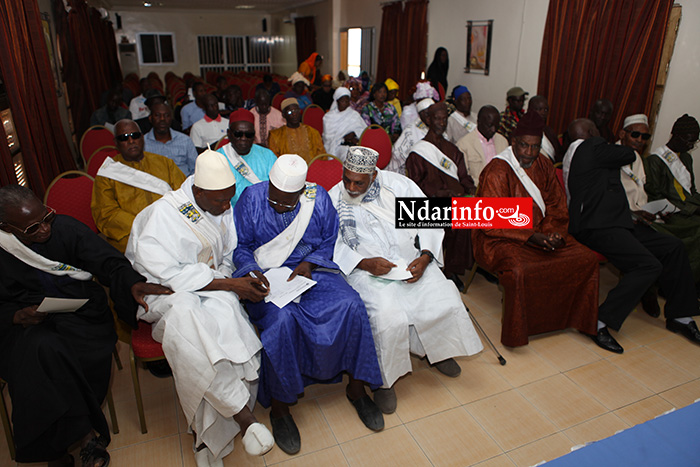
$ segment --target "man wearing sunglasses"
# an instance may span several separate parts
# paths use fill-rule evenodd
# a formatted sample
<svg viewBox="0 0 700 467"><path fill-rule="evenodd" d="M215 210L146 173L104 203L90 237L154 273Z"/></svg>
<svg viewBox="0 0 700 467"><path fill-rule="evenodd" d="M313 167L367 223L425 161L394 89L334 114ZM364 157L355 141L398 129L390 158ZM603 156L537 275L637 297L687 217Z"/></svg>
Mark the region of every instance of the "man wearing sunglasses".
<svg viewBox="0 0 700 467"><path fill-rule="evenodd" d="M285 119L286 125L271 131L269 134L269 147L278 157L283 154L297 154L305 160L308 165L315 156L326 153L320 133L315 129L302 123L302 110L296 98L286 98L281 105L283 118Z"/></svg>
<svg viewBox="0 0 700 467"><path fill-rule="evenodd" d="M231 205L234 206L245 188L251 185L268 180L270 171L277 158L273 152L266 148L254 143L255 137L254 115L251 111L244 109L238 109L230 114L228 133L229 143L217 151L225 155L229 166L235 177L237 189L235 194L231 200Z"/></svg>
<svg viewBox="0 0 700 467"><path fill-rule="evenodd" d="M108 287L118 316L126 322L135 326L137 303L145 306L144 296L148 294L169 294L171 290L159 285L145 283L146 279L133 270L128 260L83 224L68 216L60 215L45 205L26 187L10 185L0 188L0 377L7 381L12 402L16 460L20 462L47 462L51 465L73 465L73 458L66 452L73 443L80 442L84 465L105 465L110 461L106 448L110 440L109 428L101 408L109 387L112 354L116 340L113 319L103 285ZM45 298L86 299L86 303L64 313L49 313L38 310Z"/></svg>
<svg viewBox="0 0 700 467"><path fill-rule="evenodd" d="M131 120L120 120L115 126L115 144L119 153L113 158L107 158L99 170L95 178L91 206L92 214L96 225L110 243L121 252L125 251L134 217L144 208L152 203L169 191L178 189L185 179L183 172L178 168L174 161L166 157L144 151L144 138L137 124Z"/></svg>

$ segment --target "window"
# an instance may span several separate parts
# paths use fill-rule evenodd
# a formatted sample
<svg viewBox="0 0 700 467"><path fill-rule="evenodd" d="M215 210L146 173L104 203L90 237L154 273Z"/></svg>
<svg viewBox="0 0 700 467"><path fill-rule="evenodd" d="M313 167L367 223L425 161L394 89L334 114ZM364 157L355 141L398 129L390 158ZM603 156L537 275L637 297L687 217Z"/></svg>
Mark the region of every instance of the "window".
<svg viewBox="0 0 700 467"><path fill-rule="evenodd" d="M207 72L212 71L219 73L226 71L236 72L261 70L271 72L270 53L272 39L266 36L198 36L198 43L200 70L201 76L205 76Z"/></svg>
<svg viewBox="0 0 700 467"><path fill-rule="evenodd" d="M14 124L4 83L0 76L0 118L7 140L3 143L8 145L12 158L17 183L24 186L28 186L25 174L24 166L19 142L16 135Z"/></svg>
<svg viewBox="0 0 700 467"><path fill-rule="evenodd" d="M358 77L362 71L367 71L371 77L374 73L374 62L373 58L375 29L372 27L364 28L350 28L341 32L341 69L347 70L349 76Z"/></svg>
<svg viewBox="0 0 700 467"><path fill-rule="evenodd" d="M174 37L172 33L142 33L138 35L138 40L140 51L140 64L145 65L172 64L176 63L174 43Z"/></svg>

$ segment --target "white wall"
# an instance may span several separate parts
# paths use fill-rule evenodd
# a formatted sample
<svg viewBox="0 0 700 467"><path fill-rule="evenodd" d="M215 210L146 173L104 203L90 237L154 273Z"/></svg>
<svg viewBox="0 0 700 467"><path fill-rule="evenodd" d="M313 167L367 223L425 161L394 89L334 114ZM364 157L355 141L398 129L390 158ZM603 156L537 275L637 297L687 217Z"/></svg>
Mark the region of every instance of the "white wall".
<svg viewBox="0 0 700 467"><path fill-rule="evenodd" d="M360 27L375 27L375 39L373 56L374 58L374 65L373 70L378 69L376 64L378 53L378 48L381 32L382 15L381 0L342 0L341 10L337 35L341 29ZM340 51L338 42L338 49L336 52L339 57ZM339 70L335 68L334 76ZM370 76L373 81L375 76ZM443 0L433 0L439 2ZM338 63L337 67L339 67L339 58Z"/></svg>

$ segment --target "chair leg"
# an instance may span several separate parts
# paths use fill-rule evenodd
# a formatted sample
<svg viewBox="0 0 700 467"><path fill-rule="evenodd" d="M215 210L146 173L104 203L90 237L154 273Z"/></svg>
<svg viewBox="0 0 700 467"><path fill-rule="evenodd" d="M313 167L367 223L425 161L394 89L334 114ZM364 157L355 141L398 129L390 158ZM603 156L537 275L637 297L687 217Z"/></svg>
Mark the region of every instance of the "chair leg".
<svg viewBox="0 0 700 467"><path fill-rule="evenodd" d="M1 418L11 458L13 461L15 458L15 448L12 429L8 415L8 413L4 395L4 388L7 384L3 381L0 381L0 418Z"/></svg>
<svg viewBox="0 0 700 467"><path fill-rule="evenodd" d="M113 356L118 370L122 370L123 368L120 357L117 350L116 345L113 351Z"/></svg>
<svg viewBox="0 0 700 467"><path fill-rule="evenodd" d="M466 294L474 278L477 271L478 265L475 261L474 264L470 271L470 273L467 280L465 284L463 293Z"/></svg>
<svg viewBox="0 0 700 467"><path fill-rule="evenodd" d="M131 347L130 348L130 364L131 368L133 385L137 404L137 408L142 435L143 434L147 433L147 428L145 419L145 415L144 411L138 374L136 365L135 356Z"/></svg>
<svg viewBox="0 0 700 467"><path fill-rule="evenodd" d="M119 427L117 417L111 390L109 388L106 398L109 412L112 425L113 434L119 434Z"/></svg>

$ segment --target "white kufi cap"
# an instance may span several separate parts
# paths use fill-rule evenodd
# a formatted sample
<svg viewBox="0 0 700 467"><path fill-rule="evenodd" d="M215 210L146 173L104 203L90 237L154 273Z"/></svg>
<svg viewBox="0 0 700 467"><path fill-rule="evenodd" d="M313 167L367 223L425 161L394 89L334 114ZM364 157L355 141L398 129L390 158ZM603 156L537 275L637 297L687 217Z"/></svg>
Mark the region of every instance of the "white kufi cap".
<svg viewBox="0 0 700 467"><path fill-rule="evenodd" d="M646 115L644 114L634 114L636 115L632 115L625 118L623 124L623 129L628 127L634 124L637 124L642 123L648 126L648 119Z"/></svg>
<svg viewBox="0 0 700 467"><path fill-rule="evenodd" d="M194 185L204 190L220 190L228 188L236 184L235 178L224 155L208 148L197 157L195 166Z"/></svg>
<svg viewBox="0 0 700 467"><path fill-rule="evenodd" d="M417 111L420 113L424 110L428 109L431 105L435 104L434 100L430 98L425 98L427 99L423 99L416 104Z"/></svg>
<svg viewBox="0 0 700 467"><path fill-rule="evenodd" d="M304 159L295 154L285 154L280 156L274 164L270 172L269 177L270 182L278 189L284 192L293 193L300 191L305 185L308 166Z"/></svg>

